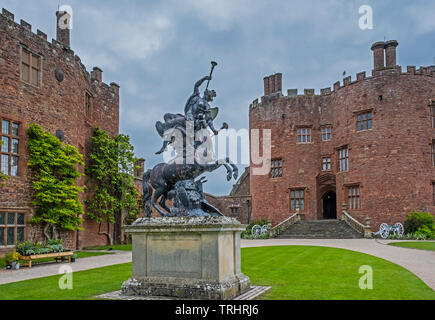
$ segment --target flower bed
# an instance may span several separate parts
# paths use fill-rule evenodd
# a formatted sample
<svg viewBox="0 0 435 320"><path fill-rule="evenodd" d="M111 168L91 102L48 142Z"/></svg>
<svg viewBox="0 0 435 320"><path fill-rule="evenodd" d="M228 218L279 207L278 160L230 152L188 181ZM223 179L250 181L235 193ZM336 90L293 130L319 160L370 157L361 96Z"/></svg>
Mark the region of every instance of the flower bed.
<svg viewBox="0 0 435 320"><path fill-rule="evenodd" d="M66 251L63 246L61 240L49 240L44 244L40 242L34 243L26 241L16 244L16 250L20 255L25 257L28 256L43 255L53 253L61 253Z"/></svg>

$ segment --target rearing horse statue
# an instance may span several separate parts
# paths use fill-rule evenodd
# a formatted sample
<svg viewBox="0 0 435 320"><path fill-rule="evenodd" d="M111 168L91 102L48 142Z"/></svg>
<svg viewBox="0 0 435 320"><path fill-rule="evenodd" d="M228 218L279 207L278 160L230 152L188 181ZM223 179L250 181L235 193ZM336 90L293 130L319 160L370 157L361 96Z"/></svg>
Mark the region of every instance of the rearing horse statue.
<svg viewBox="0 0 435 320"><path fill-rule="evenodd" d="M177 215L182 211L186 215L223 215L219 211L207 202L202 191L203 178L195 182L198 177L206 172L212 172L223 166L227 169L227 181L238 178L238 167L227 158L219 160L205 161L199 161L196 155L210 156L214 153L207 149L202 153L201 145L211 139L208 128L216 135L220 132L214 129L213 122L218 113L218 108L211 108L209 104L217 94L214 90L209 91L208 87L211 80L213 71L217 64L213 61L210 76L203 78L195 84L194 92L186 104L185 115L165 115L165 123L157 122L156 129L162 138L168 130L178 131L183 138L182 142L178 141L177 155L179 161L172 161L168 163L161 163L143 174L143 199L146 216L151 217L152 207L156 209L162 216ZM188 121L192 122L195 136L200 132L204 137L201 142L195 141L194 137L189 137L185 126ZM186 145L189 138L193 140L193 150L195 154L193 163L186 161L187 156ZM207 88L202 98L200 95L199 88L205 80L208 80ZM162 148L157 154L162 153L168 145L173 144L176 140L165 140ZM168 208L166 204L167 199L173 200L175 208ZM221 129L229 129L225 122Z"/></svg>

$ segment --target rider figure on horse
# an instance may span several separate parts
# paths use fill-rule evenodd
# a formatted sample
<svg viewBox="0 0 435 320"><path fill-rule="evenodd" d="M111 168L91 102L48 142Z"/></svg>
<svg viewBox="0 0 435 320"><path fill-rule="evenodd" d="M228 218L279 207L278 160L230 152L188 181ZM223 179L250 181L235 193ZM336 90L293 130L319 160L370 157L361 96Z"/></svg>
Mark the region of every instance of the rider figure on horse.
<svg viewBox="0 0 435 320"><path fill-rule="evenodd" d="M158 121L156 124L157 131L162 138L164 137L166 131L173 129L179 129L186 137L186 121L192 121L194 125L194 130L195 134L198 130L210 128L216 136L218 132L214 127L213 122L214 118L212 114L212 110L210 104L216 96L216 91L206 89L202 97L201 98L199 88L206 80L211 81L212 77L210 76L206 76L200 80L195 84L194 91L190 98L188 100L185 106L185 115L179 114L165 114L164 118L165 123ZM174 137L170 140L165 140L163 146L156 154L160 154L164 152L167 146L174 141Z"/></svg>

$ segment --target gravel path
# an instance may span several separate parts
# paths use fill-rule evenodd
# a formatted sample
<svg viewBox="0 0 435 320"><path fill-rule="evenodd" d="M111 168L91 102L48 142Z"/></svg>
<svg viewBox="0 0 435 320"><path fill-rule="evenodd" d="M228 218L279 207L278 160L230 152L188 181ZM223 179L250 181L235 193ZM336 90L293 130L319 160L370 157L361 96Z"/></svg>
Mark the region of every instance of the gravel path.
<svg viewBox="0 0 435 320"><path fill-rule="evenodd" d="M242 240L242 247L286 246L293 245L319 246L326 247L332 247L346 249L368 254L390 261L403 267L415 274L421 279L430 287L435 291L435 251L428 251L404 248L386 245L389 243L399 241L393 241L366 239L299 239L270 239L268 240Z"/></svg>
<svg viewBox="0 0 435 320"><path fill-rule="evenodd" d="M270 239L268 240L242 240L241 244L242 248L253 247L276 246L298 245L332 247L347 249L372 255L395 263L407 269L412 272L420 278L430 287L435 290L435 252L404 248L391 246L386 246L387 243L397 241L385 241L361 239L347 239L343 240L339 239ZM78 259L77 262L70 264L53 264L35 265L32 269L24 268L17 271L0 270L0 285L3 284L44 277L51 276L59 274L59 270L62 265L67 265L71 267L73 272L86 270L113 265L131 262L132 256L131 252L125 251L110 251L115 254Z"/></svg>

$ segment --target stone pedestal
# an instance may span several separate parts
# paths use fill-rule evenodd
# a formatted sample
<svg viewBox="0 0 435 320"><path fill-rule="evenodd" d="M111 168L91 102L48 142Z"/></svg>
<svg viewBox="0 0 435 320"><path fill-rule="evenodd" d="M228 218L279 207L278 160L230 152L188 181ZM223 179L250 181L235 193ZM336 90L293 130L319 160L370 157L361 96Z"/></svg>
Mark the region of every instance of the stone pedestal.
<svg viewBox="0 0 435 320"><path fill-rule="evenodd" d="M221 300L232 299L250 289L250 283L249 278L241 273L240 234L246 229L236 219L225 217L175 217L173 218L150 218L140 219L130 226L125 226L125 232L132 235L133 249L133 263L132 278L123 284L121 292L125 295L158 296L172 297L183 299L206 299Z"/></svg>

